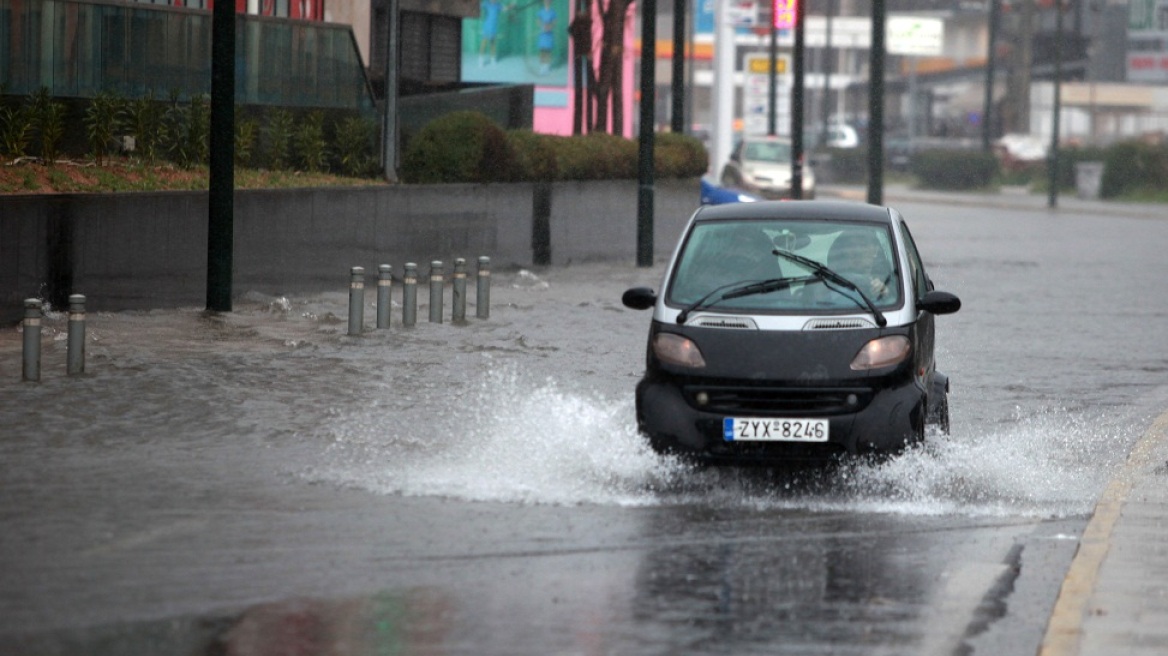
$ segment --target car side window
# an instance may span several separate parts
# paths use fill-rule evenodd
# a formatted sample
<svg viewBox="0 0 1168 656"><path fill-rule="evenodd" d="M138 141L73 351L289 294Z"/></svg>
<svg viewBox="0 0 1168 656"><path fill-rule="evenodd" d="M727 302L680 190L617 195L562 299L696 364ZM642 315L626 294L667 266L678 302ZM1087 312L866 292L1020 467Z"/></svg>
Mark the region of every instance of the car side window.
<svg viewBox="0 0 1168 656"><path fill-rule="evenodd" d="M924 267L914 240L906 223L902 221L900 226L905 238L906 252L908 257L914 297L918 299L922 297L926 292L930 290L931 285L925 272Z"/></svg>

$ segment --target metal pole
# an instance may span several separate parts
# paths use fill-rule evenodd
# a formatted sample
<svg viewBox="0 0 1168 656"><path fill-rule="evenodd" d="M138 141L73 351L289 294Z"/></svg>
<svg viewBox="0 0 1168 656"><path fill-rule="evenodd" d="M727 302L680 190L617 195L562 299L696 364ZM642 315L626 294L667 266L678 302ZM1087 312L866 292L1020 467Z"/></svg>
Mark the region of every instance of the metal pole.
<svg viewBox="0 0 1168 656"><path fill-rule="evenodd" d="M1053 86L1053 110L1048 177L1049 192L1048 199L1048 207L1053 209L1057 206L1058 190L1059 142L1061 103L1063 17L1062 0L1057 0L1054 4L1056 15L1055 64Z"/></svg>
<svg viewBox="0 0 1168 656"><path fill-rule="evenodd" d="M774 0L771 0L772 9L769 30L769 61L768 84L768 120L767 134L774 137L777 133L777 63L778 59L777 30L775 24L777 18L774 14Z"/></svg>
<svg viewBox="0 0 1168 656"><path fill-rule="evenodd" d="M23 324L23 367L22 376L24 381L36 382L40 380L41 324L43 314L42 309L42 302L38 299L27 299L24 301L25 313Z"/></svg>
<svg viewBox="0 0 1168 656"><path fill-rule="evenodd" d="M234 162L234 132L236 16L234 3L222 2L214 7L212 18L212 63L211 78L208 216L208 253L206 283L206 309L216 312L232 311Z"/></svg>
<svg viewBox="0 0 1168 656"><path fill-rule="evenodd" d="M730 16L729 1L714 2L715 28L713 96L711 136L712 150L710 154L710 173L719 178L732 150L735 90L734 80L736 68L736 54L737 50L734 28Z"/></svg>
<svg viewBox="0 0 1168 656"><path fill-rule="evenodd" d="M637 266L648 267L653 265L654 174L656 31L656 0L641 0L638 4L641 9L642 45L640 76L640 111L639 132L637 242Z"/></svg>
<svg viewBox="0 0 1168 656"><path fill-rule="evenodd" d="M443 299L444 265L442 261L432 260L429 276L429 321L433 323L442 323L443 307Z"/></svg>
<svg viewBox="0 0 1168 656"><path fill-rule="evenodd" d="M383 264L379 266L379 272L377 302L377 328L381 329L390 328L390 323L392 280L392 266L388 264Z"/></svg>
<svg viewBox="0 0 1168 656"><path fill-rule="evenodd" d="M478 258L478 264L476 298L476 315L478 318L485 319L489 317L490 298L490 258L486 256L482 256Z"/></svg>
<svg viewBox="0 0 1168 656"><path fill-rule="evenodd" d="M85 365L85 310L86 296L79 294L69 296L68 334L67 345L67 374L72 375L84 373Z"/></svg>
<svg viewBox="0 0 1168 656"><path fill-rule="evenodd" d="M993 101L993 97L996 57L995 47L999 21L1001 0L990 0L990 14L989 12L987 59L982 124L982 149L987 152L991 152Z"/></svg>
<svg viewBox="0 0 1168 656"><path fill-rule="evenodd" d="M869 76L868 171L869 180L867 198L868 204L883 205L883 129L885 30L885 0L873 0Z"/></svg>
<svg viewBox="0 0 1168 656"><path fill-rule="evenodd" d="M403 284L403 326L412 327L416 324L417 306L417 264L412 262L408 262L404 265Z"/></svg>
<svg viewBox="0 0 1168 656"><path fill-rule="evenodd" d="M674 0L673 41L673 50L671 76L671 127L673 134L686 134L685 122L685 103L686 97L684 83L686 51L686 15L688 0Z"/></svg>
<svg viewBox="0 0 1168 656"><path fill-rule="evenodd" d="M398 112L399 98L399 57L401 32L399 26L401 13L399 0L389 0L386 4L387 21L386 32L386 57L384 77L384 101L382 158L384 178L389 182L398 182L399 144L400 139L399 130L400 121Z"/></svg>
<svg viewBox="0 0 1168 656"><path fill-rule="evenodd" d="M364 281L364 267L352 267L349 289L349 312L348 335L360 335L363 327Z"/></svg>
<svg viewBox="0 0 1168 656"><path fill-rule="evenodd" d="M791 103L791 124L792 161L791 196L795 200L802 199L803 164L804 156L803 136L804 116L803 108L804 84L804 61L805 41L804 28L805 2L800 1L795 3L794 29L793 80Z"/></svg>
<svg viewBox="0 0 1168 656"><path fill-rule="evenodd" d="M826 39L824 51L824 84L821 131L820 136L820 147L825 149L828 137L828 127L830 120L830 94L831 78L834 67L834 59L831 45L832 39L832 22L835 11L834 4L836 0L829 0L826 15Z"/></svg>
<svg viewBox="0 0 1168 656"><path fill-rule="evenodd" d="M463 258L456 258L454 262L452 285L452 313L451 318L452 322L461 322L465 321L466 302L466 279L467 275L466 266L466 260Z"/></svg>

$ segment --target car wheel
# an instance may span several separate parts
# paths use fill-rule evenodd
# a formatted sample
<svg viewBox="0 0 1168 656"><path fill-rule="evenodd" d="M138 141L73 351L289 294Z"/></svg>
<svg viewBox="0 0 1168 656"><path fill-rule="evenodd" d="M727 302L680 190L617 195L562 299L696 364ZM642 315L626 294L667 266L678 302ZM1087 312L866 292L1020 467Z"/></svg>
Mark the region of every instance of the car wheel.
<svg viewBox="0 0 1168 656"><path fill-rule="evenodd" d="M938 405L934 422L938 427L941 434L946 435L950 435L950 414L947 393L943 393Z"/></svg>
<svg viewBox="0 0 1168 656"><path fill-rule="evenodd" d="M938 373L935 377L932 385L931 394L928 405L928 420L929 424L936 426L940 434L947 436L950 432L950 416L948 400L948 393L949 389L948 378Z"/></svg>

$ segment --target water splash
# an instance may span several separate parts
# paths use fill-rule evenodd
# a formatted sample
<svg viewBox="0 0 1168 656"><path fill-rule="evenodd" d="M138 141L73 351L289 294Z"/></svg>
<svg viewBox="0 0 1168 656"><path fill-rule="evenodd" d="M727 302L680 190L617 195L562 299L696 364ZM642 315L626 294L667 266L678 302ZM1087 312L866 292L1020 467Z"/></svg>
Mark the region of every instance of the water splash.
<svg viewBox="0 0 1168 656"><path fill-rule="evenodd" d="M552 379L532 383L511 367L487 373L474 396L440 420L393 435L374 427L379 423L371 414L343 423L336 429L334 453L341 454L341 465L313 473L317 477L385 494L444 496L467 500L570 505L584 504L643 505L658 503L652 491L667 486L689 467L653 453L634 429L632 399L616 400L564 389Z"/></svg>
<svg viewBox="0 0 1168 656"><path fill-rule="evenodd" d="M457 412L424 426L410 425L395 433L385 429L385 405L375 405L359 414L338 418L333 431L332 464L312 472L308 477L386 494L452 497L465 500L558 505L690 505L759 510L788 508L827 512L844 510L913 515L952 514L999 517L1064 517L1087 513L1133 438L1125 427L1055 409L1015 416L1012 421L979 432L975 426L954 426L955 436L932 435L925 445L883 463L854 462L826 471L799 471L746 468L697 467L654 454L635 430L631 398L618 400L566 389L554 379L532 380L511 367L486 373L477 388L472 387Z"/></svg>

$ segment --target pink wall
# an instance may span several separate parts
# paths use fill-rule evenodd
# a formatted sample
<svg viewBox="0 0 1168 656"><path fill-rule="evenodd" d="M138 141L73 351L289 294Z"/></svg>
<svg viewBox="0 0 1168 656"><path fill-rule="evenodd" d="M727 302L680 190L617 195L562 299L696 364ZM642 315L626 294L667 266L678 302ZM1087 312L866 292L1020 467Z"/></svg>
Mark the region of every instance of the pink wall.
<svg viewBox="0 0 1168 656"><path fill-rule="evenodd" d="M567 87L536 87L536 105L533 118L533 128L535 132L568 136L572 135L574 99L573 79L569 79ZM635 44L634 36L637 2L630 6L625 29L624 42L625 58L623 64L624 136L631 139L634 135L633 126L638 116L638 109L635 96L635 61L638 55L634 48ZM593 65L598 61L598 53L601 42L601 27L602 21L593 3ZM541 106L541 99L547 99L551 103ZM566 98L566 105L550 106L559 103Z"/></svg>

